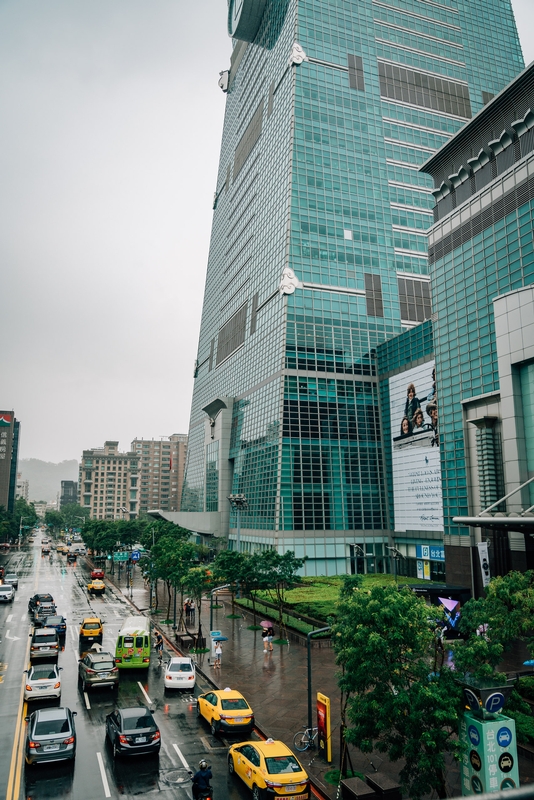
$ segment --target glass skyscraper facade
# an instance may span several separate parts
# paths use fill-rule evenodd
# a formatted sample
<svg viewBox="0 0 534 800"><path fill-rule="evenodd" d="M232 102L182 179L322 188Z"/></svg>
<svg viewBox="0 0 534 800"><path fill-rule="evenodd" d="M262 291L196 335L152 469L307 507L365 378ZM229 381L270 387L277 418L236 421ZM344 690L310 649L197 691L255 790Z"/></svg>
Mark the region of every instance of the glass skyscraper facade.
<svg viewBox="0 0 534 800"><path fill-rule="evenodd" d="M235 41L230 70L220 78L227 99L190 425L188 459L182 499L183 523L195 531L236 538L236 519L227 499L229 493L245 494L249 508L241 512L241 548L274 547L308 556L306 571L311 574L347 573L362 556L367 571L387 571L386 544L391 541L375 350L382 343L430 317L426 232L432 222L432 180L417 169L522 68L522 58L509 0L230 0L229 27Z"/></svg>

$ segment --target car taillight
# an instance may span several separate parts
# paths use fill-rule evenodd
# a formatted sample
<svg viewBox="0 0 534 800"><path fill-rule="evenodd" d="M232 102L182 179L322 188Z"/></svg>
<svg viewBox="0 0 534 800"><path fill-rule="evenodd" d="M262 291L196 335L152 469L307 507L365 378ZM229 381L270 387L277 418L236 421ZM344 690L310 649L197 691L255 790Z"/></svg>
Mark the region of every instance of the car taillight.
<svg viewBox="0 0 534 800"><path fill-rule="evenodd" d="M189 678L188 676L188 680L194 680L194 676L190 676Z"/></svg>
<svg viewBox="0 0 534 800"><path fill-rule="evenodd" d="M143 663L149 663L150 659L149 657L144 657L143 659Z"/></svg>
<svg viewBox="0 0 534 800"><path fill-rule="evenodd" d="M115 673L119 672L118 667L113 667L113 669L111 671Z"/></svg>
<svg viewBox="0 0 534 800"><path fill-rule="evenodd" d="M31 749L35 749L40 747L41 746L40 743L29 740L29 746Z"/></svg>
<svg viewBox="0 0 534 800"><path fill-rule="evenodd" d="M120 743L125 744L127 744L129 741L128 737L124 735L119 735L119 739Z"/></svg>
<svg viewBox="0 0 534 800"><path fill-rule="evenodd" d="M75 742L75 738L76 737L72 736L63 741L63 744L67 745L72 744Z"/></svg>
<svg viewBox="0 0 534 800"><path fill-rule="evenodd" d="M283 783L270 781L265 779L266 786L272 788L280 788L284 786L284 784Z"/></svg>
<svg viewBox="0 0 534 800"><path fill-rule="evenodd" d="M61 684L60 683L59 681L54 685L54 689L59 689Z"/></svg>
<svg viewBox="0 0 534 800"><path fill-rule="evenodd" d="M153 741L159 740L161 738L160 736L160 732L158 731L154 733L151 738L152 738Z"/></svg>
<svg viewBox="0 0 534 800"><path fill-rule="evenodd" d="M116 657L115 659L115 663L121 663L122 659L121 657Z"/></svg>
<svg viewBox="0 0 534 800"><path fill-rule="evenodd" d="M89 669L86 669L87 674L97 674L96 671L88 668Z"/></svg>
<svg viewBox="0 0 534 800"><path fill-rule="evenodd" d="M26 687L25 687L27 691L32 691L32 687L30 685L26 685Z"/></svg>

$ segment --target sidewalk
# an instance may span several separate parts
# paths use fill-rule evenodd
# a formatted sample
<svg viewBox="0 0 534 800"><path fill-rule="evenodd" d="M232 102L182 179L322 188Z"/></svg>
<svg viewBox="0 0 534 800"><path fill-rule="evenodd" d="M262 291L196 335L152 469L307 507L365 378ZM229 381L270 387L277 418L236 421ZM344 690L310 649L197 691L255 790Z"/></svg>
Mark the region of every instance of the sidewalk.
<svg viewBox="0 0 534 800"><path fill-rule="evenodd" d="M265 735L282 740L293 749L293 736L307 721L308 710L307 647L293 643L282 646L274 644L272 653L264 654L261 631L247 630L253 619L246 613L236 620L227 618L232 612L230 595L220 593L217 601L223 608L213 608L213 628L229 638L223 645L221 669L214 669L209 662L209 653L196 655L198 669L217 689L229 686L242 692L254 709L256 724ZM315 701L318 690L329 697L331 702L332 740L332 764L328 765L317 756L317 749L297 755L314 781L329 798L335 800L338 788L325 782L324 774L331 769L339 769L340 747L339 728L340 696L336 680L336 667L333 649L311 647L312 675L312 720L316 726ZM391 780L396 782L403 762L390 763L387 757L375 752L368 758L355 748L350 746L349 752L355 772L372 775L377 770ZM131 601L141 612L146 613L149 605L149 593L139 573L135 569ZM461 795L459 765L453 761L449 766L447 778L450 797ZM175 649L172 625L162 625L159 619L165 619L166 601L160 593L160 606L164 613L149 616ZM209 645L210 609L208 599L202 603L202 628ZM534 781L534 764L519 758L522 780ZM123 577L118 587L130 600L130 592Z"/></svg>

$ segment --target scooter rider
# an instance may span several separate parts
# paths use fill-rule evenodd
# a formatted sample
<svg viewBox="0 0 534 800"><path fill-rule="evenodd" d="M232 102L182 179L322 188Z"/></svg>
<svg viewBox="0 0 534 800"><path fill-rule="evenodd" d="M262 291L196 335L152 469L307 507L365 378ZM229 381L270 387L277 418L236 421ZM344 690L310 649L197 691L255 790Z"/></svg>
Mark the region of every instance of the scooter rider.
<svg viewBox="0 0 534 800"><path fill-rule="evenodd" d="M199 763L199 769L192 778L192 788L194 800L197 800L202 794L202 792L211 789L210 780L213 776L206 760L202 759Z"/></svg>

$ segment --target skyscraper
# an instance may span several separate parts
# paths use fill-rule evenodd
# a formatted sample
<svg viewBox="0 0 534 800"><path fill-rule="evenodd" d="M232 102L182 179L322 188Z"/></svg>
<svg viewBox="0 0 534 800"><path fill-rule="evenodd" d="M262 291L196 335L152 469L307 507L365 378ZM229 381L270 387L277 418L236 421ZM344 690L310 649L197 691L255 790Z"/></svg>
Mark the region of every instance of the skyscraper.
<svg viewBox="0 0 534 800"><path fill-rule="evenodd" d="M236 519L226 498L232 493L244 494L249 507L241 511L241 548L250 550L273 546L308 556L308 574L347 573L354 553L366 553L367 570L388 571L386 544L391 542L382 447L375 356L377 345L430 317L426 232L432 221L432 181L417 168L520 71L523 65L510 0L336 0L230 0L228 26L234 41L230 70L220 76L227 99L190 424L188 456L180 522L196 532L236 538Z"/></svg>

